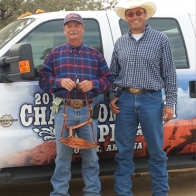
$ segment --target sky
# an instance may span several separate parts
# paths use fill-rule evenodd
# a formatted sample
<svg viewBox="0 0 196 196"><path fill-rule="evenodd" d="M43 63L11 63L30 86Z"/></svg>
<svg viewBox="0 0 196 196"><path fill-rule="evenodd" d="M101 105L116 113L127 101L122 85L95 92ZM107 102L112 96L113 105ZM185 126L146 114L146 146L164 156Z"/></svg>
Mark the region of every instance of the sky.
<svg viewBox="0 0 196 196"><path fill-rule="evenodd" d="M143 2L152 2L156 4L157 5L157 9L159 9L163 7L167 7L167 9L171 9L175 10L176 9L181 10L185 9L189 10L191 14L195 14L196 12L196 7L195 9L196 4L196 0L143 0ZM124 1L126 2L127 0L118 0L119 3L122 3ZM169 4L168 5L168 6L165 5Z"/></svg>

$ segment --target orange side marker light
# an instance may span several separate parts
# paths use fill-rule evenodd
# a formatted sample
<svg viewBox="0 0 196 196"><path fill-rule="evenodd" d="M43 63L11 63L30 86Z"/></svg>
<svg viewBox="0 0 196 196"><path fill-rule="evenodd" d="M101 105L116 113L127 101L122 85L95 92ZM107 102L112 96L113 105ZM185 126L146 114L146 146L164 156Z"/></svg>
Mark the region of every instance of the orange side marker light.
<svg viewBox="0 0 196 196"><path fill-rule="evenodd" d="M19 67L20 73L26 73L30 72L30 62L27 60L22 60L24 61L19 61Z"/></svg>

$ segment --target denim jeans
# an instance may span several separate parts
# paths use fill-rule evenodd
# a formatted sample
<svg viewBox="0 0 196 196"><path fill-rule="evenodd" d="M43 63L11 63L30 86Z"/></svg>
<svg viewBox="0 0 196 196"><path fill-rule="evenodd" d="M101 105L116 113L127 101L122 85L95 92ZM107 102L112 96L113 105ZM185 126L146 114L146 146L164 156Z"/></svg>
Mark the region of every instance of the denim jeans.
<svg viewBox="0 0 196 196"><path fill-rule="evenodd" d="M119 93L119 98L117 104L120 109L120 113L116 115L115 128L115 140L118 150L115 159L118 164L117 170L114 175L116 183L114 188L116 192L116 196L133 196L131 189L132 187L131 175L134 173L135 167L133 160L135 140L137 130L140 123L145 140L147 144L147 148L149 155L148 168L149 166L149 172L151 176L153 196L166 196L169 189L168 182L168 173L166 167L167 157L165 153L162 149L163 143L163 108L162 91L155 91L143 92L137 95L134 95L128 92L120 90Z"/></svg>
<svg viewBox="0 0 196 196"><path fill-rule="evenodd" d="M54 121L55 119L56 142L56 149L57 155L55 161L55 170L53 175L51 179L51 182L53 186L53 191L49 196L70 196L68 192L69 188L69 183L71 179L71 167L72 155L73 149L59 142L61 135L64 118L63 114L64 106L65 105L61 105L57 114L55 114ZM97 149L81 149L82 163L82 175L85 187L83 189L83 196L100 196L100 192L101 188L99 177L99 166L98 162ZM68 113L67 125L70 126L76 125L87 120L88 118L88 106L85 106L79 109L74 109L67 105L66 110L67 115ZM76 130L79 138L82 138L91 142L91 143L95 143L94 142L92 131L90 124L88 124ZM93 119L93 125L95 136L97 136L97 119ZM66 137L69 135L66 129L63 136ZM72 134L74 135L75 130Z"/></svg>

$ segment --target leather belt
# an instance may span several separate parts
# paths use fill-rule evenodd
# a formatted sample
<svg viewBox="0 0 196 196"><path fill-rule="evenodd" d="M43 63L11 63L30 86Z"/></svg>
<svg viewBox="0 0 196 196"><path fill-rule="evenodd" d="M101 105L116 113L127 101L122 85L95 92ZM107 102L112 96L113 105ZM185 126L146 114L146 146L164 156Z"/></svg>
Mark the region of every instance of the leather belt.
<svg viewBox="0 0 196 196"><path fill-rule="evenodd" d="M93 98L92 100L88 100L88 104L86 101L78 100L66 100L61 103L61 104L69 106L75 109L79 109L83 107L84 106L85 106L94 102Z"/></svg>
<svg viewBox="0 0 196 196"><path fill-rule="evenodd" d="M135 95L139 94L143 92L148 92L152 90L142 89L138 89L131 87L127 87L129 88L122 88L122 90L125 90L130 93Z"/></svg>

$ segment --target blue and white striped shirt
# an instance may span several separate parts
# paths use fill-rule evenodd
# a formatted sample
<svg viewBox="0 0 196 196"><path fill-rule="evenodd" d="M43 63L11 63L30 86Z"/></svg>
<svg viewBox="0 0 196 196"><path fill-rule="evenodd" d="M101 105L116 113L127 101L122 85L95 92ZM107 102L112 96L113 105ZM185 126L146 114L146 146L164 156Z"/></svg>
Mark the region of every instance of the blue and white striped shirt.
<svg viewBox="0 0 196 196"><path fill-rule="evenodd" d="M176 102L177 98L177 79L176 70L174 64L171 48L168 37L164 34L151 28L148 24L142 37L137 41L133 38L130 32L122 36L116 41L113 52L112 57L110 69L113 81L111 86L110 93L110 98L115 97L115 89L117 86L122 88L133 87L139 89L158 90L165 89L166 101L166 106L173 108Z"/></svg>

